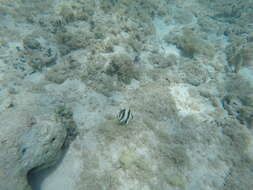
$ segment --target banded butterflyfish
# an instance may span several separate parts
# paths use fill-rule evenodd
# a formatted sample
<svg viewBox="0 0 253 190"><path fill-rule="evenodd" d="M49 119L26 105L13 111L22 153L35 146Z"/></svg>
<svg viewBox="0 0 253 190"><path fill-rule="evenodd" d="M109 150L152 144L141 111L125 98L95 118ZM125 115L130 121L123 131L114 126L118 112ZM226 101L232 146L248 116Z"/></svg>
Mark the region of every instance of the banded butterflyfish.
<svg viewBox="0 0 253 190"><path fill-rule="evenodd" d="M133 117L132 113L130 109L124 109L126 108L122 109L119 111L119 112L117 117L119 122L121 125L125 125L128 124L131 119L133 119Z"/></svg>

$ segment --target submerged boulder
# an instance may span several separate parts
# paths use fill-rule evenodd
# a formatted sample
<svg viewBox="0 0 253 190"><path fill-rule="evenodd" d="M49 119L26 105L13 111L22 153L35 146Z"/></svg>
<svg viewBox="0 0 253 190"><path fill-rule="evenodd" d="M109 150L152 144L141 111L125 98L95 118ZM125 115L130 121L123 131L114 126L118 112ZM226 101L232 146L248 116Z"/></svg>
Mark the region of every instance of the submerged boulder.
<svg viewBox="0 0 253 190"><path fill-rule="evenodd" d="M53 104L52 100L47 102L50 98L45 95L36 95L29 93L15 98L20 101L15 101L9 106L2 110L0 117L0 127L1 131L0 136L0 189L7 190L27 190L31 189L27 181L27 176L30 171L39 170L43 168L46 168L55 163L59 158L62 152L66 146L65 142L68 141L68 132L70 131L67 126L62 122L67 120L61 118L66 116L62 115L62 111L57 110L57 104Z"/></svg>

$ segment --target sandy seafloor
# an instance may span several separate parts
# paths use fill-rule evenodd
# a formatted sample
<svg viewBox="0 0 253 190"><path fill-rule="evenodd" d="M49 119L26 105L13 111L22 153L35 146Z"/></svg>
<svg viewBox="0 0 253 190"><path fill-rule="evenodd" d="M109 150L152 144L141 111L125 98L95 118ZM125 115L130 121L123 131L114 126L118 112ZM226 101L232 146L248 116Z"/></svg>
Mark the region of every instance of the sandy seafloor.
<svg viewBox="0 0 253 190"><path fill-rule="evenodd" d="M66 190L251 190L253 186L253 0L216 0L210 1L190 0L44 0L0 0L0 176L0 190L53 190L57 189ZM130 109L133 115L127 125L120 125L116 115L123 108Z"/></svg>

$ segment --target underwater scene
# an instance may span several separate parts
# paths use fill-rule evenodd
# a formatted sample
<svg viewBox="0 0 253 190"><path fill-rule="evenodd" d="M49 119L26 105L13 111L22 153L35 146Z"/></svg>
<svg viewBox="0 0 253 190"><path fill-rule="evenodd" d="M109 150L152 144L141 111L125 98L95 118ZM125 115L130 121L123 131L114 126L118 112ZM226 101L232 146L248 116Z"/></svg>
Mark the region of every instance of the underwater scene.
<svg viewBox="0 0 253 190"><path fill-rule="evenodd" d="M0 190L253 190L253 0L0 0Z"/></svg>

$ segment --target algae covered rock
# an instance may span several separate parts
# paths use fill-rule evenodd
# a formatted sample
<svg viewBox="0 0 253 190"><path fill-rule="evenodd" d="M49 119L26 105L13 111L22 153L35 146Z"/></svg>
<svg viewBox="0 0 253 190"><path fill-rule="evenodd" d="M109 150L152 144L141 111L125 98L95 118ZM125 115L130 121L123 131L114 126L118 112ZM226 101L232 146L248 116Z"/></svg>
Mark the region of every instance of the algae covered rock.
<svg viewBox="0 0 253 190"><path fill-rule="evenodd" d="M165 36L164 40L169 43L173 43L174 44L180 49L181 49L184 56L192 58L196 55L198 54L207 56L212 57L214 56L215 50L212 44L203 38L200 34L189 28L184 28L181 34L175 36L173 35L169 35Z"/></svg>
<svg viewBox="0 0 253 190"><path fill-rule="evenodd" d="M208 73L204 66L196 62L186 61L182 61L182 63L179 67L182 73L181 77L183 81L190 84L194 86L198 86L206 82L208 77Z"/></svg>
<svg viewBox="0 0 253 190"><path fill-rule="evenodd" d="M239 44L241 43L234 42L229 45L227 49L228 62L230 66L232 71L237 73L241 69L244 67L251 66L253 66L253 43Z"/></svg>
<svg viewBox="0 0 253 190"><path fill-rule="evenodd" d="M224 109L228 111L228 115L229 114L235 118L243 124L246 124L248 128L252 128L253 126L253 87L250 78L252 72L247 73L245 69L244 68L244 72L242 72L243 70L228 80L226 85L227 95L225 96L224 97L222 101Z"/></svg>
<svg viewBox="0 0 253 190"><path fill-rule="evenodd" d="M177 187L183 190L184 188L185 190L185 182L186 184L185 180L186 181L183 177L184 176L178 175L171 175L173 176L168 176L168 181L171 186L176 187Z"/></svg>
<svg viewBox="0 0 253 190"><path fill-rule="evenodd" d="M133 63L133 61L131 57L125 54L118 54L114 56L113 56L106 70L106 73L111 76L116 75L120 81L125 82L123 83L129 84L131 81L131 79L138 79L139 75L139 72L137 68Z"/></svg>
<svg viewBox="0 0 253 190"><path fill-rule="evenodd" d="M0 127L1 131L0 136L0 189L7 190L26 190L30 189L27 180L27 176L28 174L50 166L59 159L64 148L69 135L69 125L63 125L67 121L60 119L66 116L62 115L55 111L55 104L51 101L55 101L55 99L46 95L34 95L29 93L25 93L15 97L19 100L18 102L14 101L11 106L4 109L0 115Z"/></svg>
<svg viewBox="0 0 253 190"><path fill-rule="evenodd" d="M120 164L123 169L129 169L133 164L134 166L134 164L138 158L136 154L133 150L128 151L124 152L123 152L119 159Z"/></svg>
<svg viewBox="0 0 253 190"><path fill-rule="evenodd" d="M56 64L57 58L57 50L53 44L45 39L44 37L31 34L31 35L26 36L23 40L23 45L24 49L23 54L29 66L35 71L40 71L45 67L47 67Z"/></svg>
<svg viewBox="0 0 253 190"><path fill-rule="evenodd" d="M245 102L244 99L246 97L241 97L233 95L226 95L223 100L223 104L224 108L228 111L229 114L233 116L237 119L242 123L247 124L249 128L252 128L253 126L253 107L246 104L250 102Z"/></svg>
<svg viewBox="0 0 253 190"><path fill-rule="evenodd" d="M144 85L140 88L134 92L133 98L135 101L133 107L136 107L136 109L141 109L141 112L144 112L148 117L158 121L163 121L169 119L177 119L178 115L178 111L174 100L168 88L164 85L158 85L154 83L149 83L151 84Z"/></svg>

